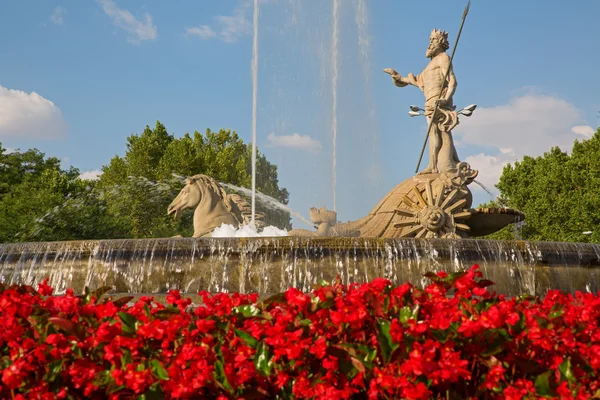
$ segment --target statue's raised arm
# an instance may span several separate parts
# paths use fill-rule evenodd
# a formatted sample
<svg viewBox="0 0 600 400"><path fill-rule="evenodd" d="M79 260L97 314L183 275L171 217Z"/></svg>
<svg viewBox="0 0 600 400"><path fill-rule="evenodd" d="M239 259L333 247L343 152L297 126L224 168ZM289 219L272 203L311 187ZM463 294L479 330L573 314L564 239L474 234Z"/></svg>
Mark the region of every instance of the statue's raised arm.
<svg viewBox="0 0 600 400"><path fill-rule="evenodd" d="M420 75L415 76L413 73L409 73L406 77L402 77L398 72L391 68L386 68L382 70L390 75L394 84L399 87L404 87L408 85L412 85L417 87L423 91L423 83L421 79L420 80Z"/></svg>

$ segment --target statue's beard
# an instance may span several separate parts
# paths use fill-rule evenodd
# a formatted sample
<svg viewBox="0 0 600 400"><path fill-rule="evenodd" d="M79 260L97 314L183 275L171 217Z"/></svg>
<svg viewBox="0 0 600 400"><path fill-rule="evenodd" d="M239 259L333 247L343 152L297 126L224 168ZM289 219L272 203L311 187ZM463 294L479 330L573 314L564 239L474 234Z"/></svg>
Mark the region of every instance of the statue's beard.
<svg viewBox="0 0 600 400"><path fill-rule="evenodd" d="M426 57L428 58L432 58L436 56L436 55L440 53L441 48L437 46L435 47L428 47L427 51L426 52Z"/></svg>

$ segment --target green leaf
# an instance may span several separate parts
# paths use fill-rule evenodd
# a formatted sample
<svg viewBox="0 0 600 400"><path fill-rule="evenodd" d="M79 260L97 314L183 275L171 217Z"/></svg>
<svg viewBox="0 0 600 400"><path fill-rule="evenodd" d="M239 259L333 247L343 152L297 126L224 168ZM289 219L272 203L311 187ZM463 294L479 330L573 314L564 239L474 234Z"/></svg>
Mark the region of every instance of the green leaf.
<svg viewBox="0 0 600 400"><path fill-rule="evenodd" d="M170 316L179 314L179 313L178 309L177 311L170 309L164 309L153 312L154 317L159 319L164 320L168 319Z"/></svg>
<svg viewBox="0 0 600 400"><path fill-rule="evenodd" d="M253 336L246 332L238 329L235 329L235 331L236 335L246 342L246 344L252 348L256 348L258 344L258 340L253 337Z"/></svg>
<svg viewBox="0 0 600 400"><path fill-rule="evenodd" d="M169 376L167 372L159 361L153 358L150 362L151 370L154 374L157 377L162 380L169 380Z"/></svg>
<svg viewBox="0 0 600 400"><path fill-rule="evenodd" d="M261 314L261 310L255 306L253 305L244 305L233 308L232 311L242 314L243 317L248 318L260 315Z"/></svg>
<svg viewBox="0 0 600 400"><path fill-rule="evenodd" d="M267 306L273 303L284 303L286 302L285 293L279 293L272 295L261 301L261 303L265 306Z"/></svg>
<svg viewBox="0 0 600 400"><path fill-rule="evenodd" d="M124 348L123 347L122 352L121 361L122 365L126 365L132 363L133 363L133 358L130 351L128 349Z"/></svg>
<svg viewBox="0 0 600 400"><path fill-rule="evenodd" d="M361 345L357 345L356 347L358 351L356 357L360 359L369 369L373 367L371 365L377 356L377 348L370 348L369 346Z"/></svg>
<svg viewBox="0 0 600 400"><path fill-rule="evenodd" d="M544 396L550 396L554 395L554 391L552 389L550 385L550 378L553 372L551 371L547 371L537 376L534 384L537 394Z"/></svg>
<svg viewBox="0 0 600 400"><path fill-rule="evenodd" d="M364 373L365 371L366 373L366 369L363 363L358 359L354 357L351 357L351 361L353 366L359 371Z"/></svg>
<svg viewBox="0 0 600 400"><path fill-rule="evenodd" d="M568 381L573 382L577 381L573 373L572 368L571 361L569 357L567 359L562 362L559 366L559 370L562 378L567 380Z"/></svg>
<svg viewBox="0 0 600 400"><path fill-rule="evenodd" d="M233 390L228 381L226 374L225 374L223 362L221 360L217 360L215 363L215 377L216 381L220 383L223 387L230 391L232 391Z"/></svg>
<svg viewBox="0 0 600 400"><path fill-rule="evenodd" d="M134 297L135 296L126 296L122 297L113 301L113 304L117 307L119 308L125 305L131 301Z"/></svg>
<svg viewBox="0 0 600 400"><path fill-rule="evenodd" d="M112 287L110 286L103 286L105 287L101 287L91 292L90 294L98 300L105 294L112 290Z"/></svg>
<svg viewBox="0 0 600 400"><path fill-rule="evenodd" d="M552 319L560 316L564 314L564 310L556 310L558 311L554 311L549 314L549 318Z"/></svg>
<svg viewBox="0 0 600 400"><path fill-rule="evenodd" d="M497 284L496 283L490 280L484 279L482 279L477 282L477 286L480 288L482 288L490 286Z"/></svg>
<svg viewBox="0 0 600 400"><path fill-rule="evenodd" d="M412 315L412 311L410 307L406 306L400 310L400 316L399 320L401 323L405 323L410 319Z"/></svg>
<svg viewBox="0 0 600 400"><path fill-rule="evenodd" d="M438 283L442 282L442 278L439 277L436 273L432 272L428 272L424 274L424 277L426 277L433 281L434 282Z"/></svg>
<svg viewBox="0 0 600 400"><path fill-rule="evenodd" d="M339 359L346 359L349 355L348 351L345 347L338 345L334 345L333 346L329 346L326 350L327 354L331 355Z"/></svg>
<svg viewBox="0 0 600 400"><path fill-rule="evenodd" d="M432 330L431 333L433 337L441 343L445 343L447 341L448 337L448 330Z"/></svg>
<svg viewBox="0 0 600 400"><path fill-rule="evenodd" d="M114 383L114 380L111 374L111 370L107 369L104 369L96 374L93 381L95 385L100 386L106 386L110 385Z"/></svg>
<svg viewBox="0 0 600 400"><path fill-rule="evenodd" d="M390 322L386 320L381 320L381 319L377 321L378 334L377 337L379 343L385 365L388 363L393 353L399 346L397 343L393 343L390 333Z"/></svg>
<svg viewBox="0 0 600 400"><path fill-rule="evenodd" d="M47 321L58 327L67 333L72 334L80 338L82 337L83 330L80 325L70 320L64 318L56 317L50 317Z"/></svg>
<svg viewBox="0 0 600 400"><path fill-rule="evenodd" d="M456 282L455 281L461 278L465 275L466 275L466 271L461 271L459 272L451 273L443 279L444 282L450 284L448 285L452 285Z"/></svg>
<svg viewBox="0 0 600 400"><path fill-rule="evenodd" d="M79 300L80 299L83 304L87 304L89 303L91 299L91 295L89 289L89 287L85 286L84 289L84 293L76 296Z"/></svg>
<svg viewBox="0 0 600 400"><path fill-rule="evenodd" d="M258 371L265 376L269 376L271 372L271 356L270 351L268 345L261 341L258 346L256 353L254 357L254 363L257 370Z"/></svg>
<svg viewBox="0 0 600 400"><path fill-rule="evenodd" d="M504 344L506 343L508 334L505 329L496 329L488 331L487 335L492 336L492 341L487 347L481 354L483 357L487 357L492 356L501 352L504 350Z"/></svg>
<svg viewBox="0 0 600 400"><path fill-rule="evenodd" d="M59 375L61 371L63 363L62 359L60 360L55 360L51 362L48 366L47 377L45 380L49 382L54 382Z"/></svg>
<svg viewBox="0 0 600 400"><path fill-rule="evenodd" d="M143 394L137 397L137 400L161 400L165 398L165 396L162 390L160 383L156 382Z"/></svg>
<svg viewBox="0 0 600 400"><path fill-rule="evenodd" d="M557 303L558 304L554 304L549 315L549 319L555 318L560 316L565 313L562 305Z"/></svg>
<svg viewBox="0 0 600 400"><path fill-rule="evenodd" d="M122 328L124 332L129 333L135 333L136 331L136 323L138 322L136 318L132 315L125 312L118 312L117 314L123 323Z"/></svg>
<svg viewBox="0 0 600 400"><path fill-rule="evenodd" d="M124 385L120 385L122 386L118 386L112 387L109 391L108 389L108 394L110 394L126 389L126 386Z"/></svg>

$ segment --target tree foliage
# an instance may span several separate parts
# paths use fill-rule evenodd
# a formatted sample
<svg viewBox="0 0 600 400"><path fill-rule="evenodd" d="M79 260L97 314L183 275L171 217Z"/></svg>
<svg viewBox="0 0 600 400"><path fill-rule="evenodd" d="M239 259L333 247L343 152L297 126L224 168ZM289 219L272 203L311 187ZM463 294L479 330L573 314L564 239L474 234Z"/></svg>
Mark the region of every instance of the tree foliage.
<svg viewBox="0 0 600 400"><path fill-rule="evenodd" d="M101 201L90 195L93 183L79 180L79 170L72 167L68 170L63 170L60 165L60 160L54 157L46 158L44 154L35 149L19 152L6 153L0 144L0 242L39 240L89 239L99 237L111 237L113 226ZM65 213L69 214L67 219Z"/></svg>
<svg viewBox="0 0 600 400"><path fill-rule="evenodd" d="M522 160L505 166L497 187L500 192L500 197L508 206L522 211L526 215L525 225L522 229L522 238L529 240L587 242L600 242L600 163L600 129L591 139L575 142L570 155L555 146L542 156L534 157L525 156ZM496 238L513 238L512 227L508 227L489 237ZM592 235L583 235L587 231L592 231Z"/></svg>
<svg viewBox="0 0 600 400"><path fill-rule="evenodd" d="M0 144L0 242L119 238L166 237L178 234L189 236L193 234L192 212L184 213L182 220L176 222L166 214L167 207L183 186L181 177L204 173L222 182L244 187L251 187L251 148L230 130L206 131L204 135L198 132L178 138L168 133L164 125L157 121L154 129L147 126L141 134L128 136L125 156L114 156L102 169L103 173L98 181L84 181L79 178L80 172L76 168L62 169L58 158L48 157L35 149L24 152L5 153ZM257 190L287 204L290 193L278 185L277 167L259 153L257 157ZM285 228L290 228L290 215L281 211L263 210L257 205L257 210L266 213L266 223Z"/></svg>

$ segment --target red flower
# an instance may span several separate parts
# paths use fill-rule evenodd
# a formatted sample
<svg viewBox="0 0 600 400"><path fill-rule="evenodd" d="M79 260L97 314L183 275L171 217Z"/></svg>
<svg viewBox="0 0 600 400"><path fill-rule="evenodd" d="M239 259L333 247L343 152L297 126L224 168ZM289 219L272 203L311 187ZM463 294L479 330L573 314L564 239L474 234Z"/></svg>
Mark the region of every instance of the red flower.
<svg viewBox="0 0 600 400"><path fill-rule="evenodd" d="M514 325L520 320L520 316L518 313L514 312L507 317L506 322L510 325Z"/></svg>
<svg viewBox="0 0 600 400"><path fill-rule="evenodd" d="M49 286L47 284L49 280L49 278L46 278L43 282L38 284L38 293L42 295L43 296L51 296L53 292L53 289Z"/></svg>
<svg viewBox="0 0 600 400"><path fill-rule="evenodd" d="M4 367L1 378L0 398L45 399L76 397L122 399L157 390L166 398L181 399L198 398L265 397L283 392L290 398L346 399L356 395L371 398L470 398L481 397L515 399L539 397L533 382L546 375L559 398L581 400L592 397L600 388L600 295L587 293L566 294L551 290L543 299L508 298L480 288L481 272L475 266L453 282L454 290L447 290L447 284L433 283L421 290L407 283L396 287L386 279L346 286L339 280L308 293L291 288L280 298L263 305L255 295L200 292L203 303L191 311L189 299L183 299L178 291L168 293L169 307L145 296L130 306L115 306L114 302L99 299L88 302L68 291L65 296L52 296L52 290L44 280L36 292L30 288L0 289L0 360ZM252 313L241 312L243 305L252 305ZM443 271L436 276L443 279L449 276Z"/></svg>
<svg viewBox="0 0 600 400"><path fill-rule="evenodd" d="M310 348L309 353L314 354L317 358L321 359L325 357L326 353L327 347L326 339L323 337L319 337L313 344Z"/></svg>
<svg viewBox="0 0 600 400"><path fill-rule="evenodd" d="M19 387L23 382L23 377L22 373L16 364L17 363L13 363L13 364L3 370L2 377L2 381L6 386L7 388L11 389L15 389Z"/></svg>
<svg viewBox="0 0 600 400"><path fill-rule="evenodd" d="M483 385L487 390L492 390L498 387L501 380L504 380L504 374L506 370L501 364L495 364L488 372L485 381Z"/></svg>
<svg viewBox="0 0 600 400"><path fill-rule="evenodd" d="M216 323L215 320L210 320L207 319L203 320L197 320L195 324L197 329L199 333L207 333L214 329Z"/></svg>
<svg viewBox="0 0 600 400"><path fill-rule="evenodd" d="M138 370L137 365L132 364L128 364L123 379L126 387L132 390L136 393L144 393L148 387L151 381L150 371L145 369L141 370L142 371Z"/></svg>

